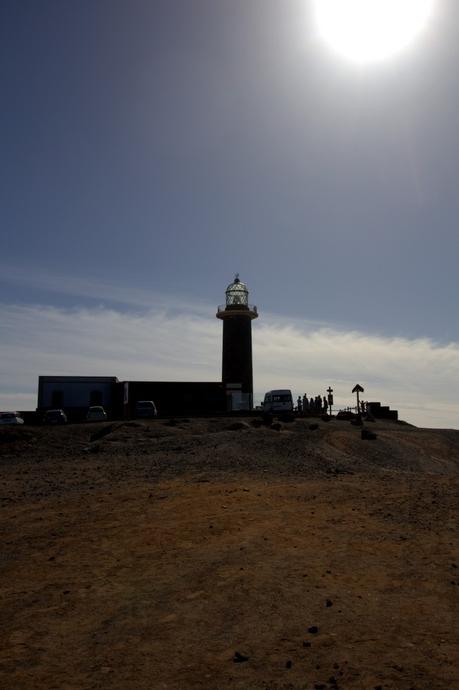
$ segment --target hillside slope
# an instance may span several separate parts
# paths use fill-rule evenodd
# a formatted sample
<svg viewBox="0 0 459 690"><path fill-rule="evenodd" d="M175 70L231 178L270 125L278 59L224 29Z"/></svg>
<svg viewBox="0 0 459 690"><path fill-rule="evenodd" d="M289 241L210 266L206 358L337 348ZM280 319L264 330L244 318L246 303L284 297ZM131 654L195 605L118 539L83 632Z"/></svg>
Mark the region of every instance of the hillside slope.
<svg viewBox="0 0 459 690"><path fill-rule="evenodd" d="M459 687L457 631L459 622L459 540L458 535L459 431L418 429L397 423L373 423L376 441L362 441L359 428L335 420L310 430L311 420L298 420L275 429L222 418L97 424L50 428L0 429L1 523L0 687L18 690L111 688L117 690L177 689L300 690L451 690Z"/></svg>

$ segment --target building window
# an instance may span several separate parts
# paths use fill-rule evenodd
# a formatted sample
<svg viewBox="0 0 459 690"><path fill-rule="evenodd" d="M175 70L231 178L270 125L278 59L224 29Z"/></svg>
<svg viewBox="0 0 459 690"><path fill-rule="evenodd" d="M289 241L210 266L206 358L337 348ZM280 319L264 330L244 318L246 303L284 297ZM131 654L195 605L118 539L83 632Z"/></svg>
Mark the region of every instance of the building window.
<svg viewBox="0 0 459 690"><path fill-rule="evenodd" d="M103 404L103 395L101 391L97 390L93 390L90 394L90 406L99 406Z"/></svg>
<svg viewBox="0 0 459 690"><path fill-rule="evenodd" d="M63 405L63 391L59 390L54 390L52 391L51 400L51 406L54 408L61 408Z"/></svg>

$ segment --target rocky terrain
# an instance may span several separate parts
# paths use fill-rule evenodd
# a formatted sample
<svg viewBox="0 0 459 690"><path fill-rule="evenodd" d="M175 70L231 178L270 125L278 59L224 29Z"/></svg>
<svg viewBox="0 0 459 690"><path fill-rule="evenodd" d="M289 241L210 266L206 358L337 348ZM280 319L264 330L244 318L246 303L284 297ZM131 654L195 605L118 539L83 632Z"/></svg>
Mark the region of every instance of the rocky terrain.
<svg viewBox="0 0 459 690"><path fill-rule="evenodd" d="M6 690L148 689L333 690L453 690L459 687L459 541L458 537L459 431L420 429L401 423L379 421L370 425L376 440L361 440L361 430L346 422L299 419L291 423L263 426L258 419L220 419L164 420L0 429L1 523L0 687Z"/></svg>

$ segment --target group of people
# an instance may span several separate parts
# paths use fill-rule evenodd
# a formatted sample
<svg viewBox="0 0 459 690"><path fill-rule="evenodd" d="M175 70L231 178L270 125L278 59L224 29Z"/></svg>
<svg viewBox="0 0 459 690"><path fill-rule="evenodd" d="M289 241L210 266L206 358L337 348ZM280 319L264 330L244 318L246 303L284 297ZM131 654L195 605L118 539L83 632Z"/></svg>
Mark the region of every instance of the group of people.
<svg viewBox="0 0 459 690"><path fill-rule="evenodd" d="M308 412L315 413L323 413L327 414L329 406L328 402L326 397L318 395L314 397L308 398L306 393L302 397L298 396L296 409L298 413Z"/></svg>

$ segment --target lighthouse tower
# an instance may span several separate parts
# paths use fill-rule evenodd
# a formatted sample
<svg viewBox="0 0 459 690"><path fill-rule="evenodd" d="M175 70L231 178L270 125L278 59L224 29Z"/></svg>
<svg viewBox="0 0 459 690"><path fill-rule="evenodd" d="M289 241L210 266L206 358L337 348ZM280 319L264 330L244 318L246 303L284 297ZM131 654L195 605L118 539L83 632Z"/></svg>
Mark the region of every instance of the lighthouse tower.
<svg viewBox="0 0 459 690"><path fill-rule="evenodd" d="M253 403L252 339L251 323L258 315L256 306L248 305L248 290L245 284L241 282L237 273L234 282L230 284L226 290L226 304L218 307L216 316L223 321L222 380L226 387L230 409L252 409Z"/></svg>

